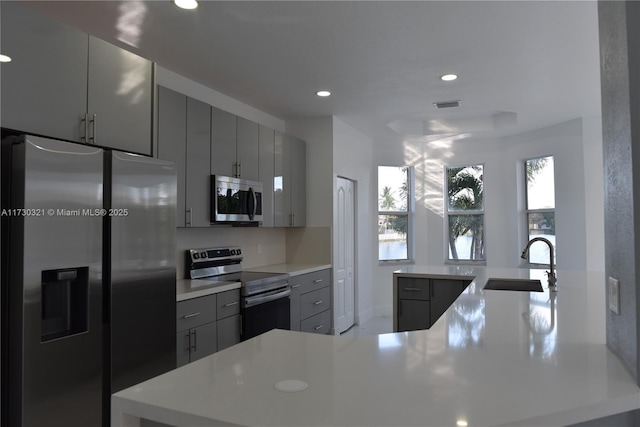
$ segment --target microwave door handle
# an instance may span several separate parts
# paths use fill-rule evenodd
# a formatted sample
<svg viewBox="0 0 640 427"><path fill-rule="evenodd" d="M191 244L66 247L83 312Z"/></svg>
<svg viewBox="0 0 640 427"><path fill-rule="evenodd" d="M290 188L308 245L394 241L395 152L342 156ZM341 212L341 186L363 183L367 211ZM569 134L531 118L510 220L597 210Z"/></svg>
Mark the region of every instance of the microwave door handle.
<svg viewBox="0 0 640 427"><path fill-rule="evenodd" d="M252 220L254 219L256 211L257 199L254 191L253 188L249 188L249 192L250 198L248 202L248 211L249 219Z"/></svg>

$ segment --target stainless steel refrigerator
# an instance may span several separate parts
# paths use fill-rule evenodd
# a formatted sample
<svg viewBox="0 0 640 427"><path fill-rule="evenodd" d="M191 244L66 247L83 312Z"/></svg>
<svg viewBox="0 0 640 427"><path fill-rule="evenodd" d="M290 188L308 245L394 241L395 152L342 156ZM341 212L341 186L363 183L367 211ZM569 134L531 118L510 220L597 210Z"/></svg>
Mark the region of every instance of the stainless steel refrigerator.
<svg viewBox="0 0 640 427"><path fill-rule="evenodd" d="M175 368L175 258L176 173L173 163L137 155L26 135L6 137L2 142L2 295L2 424L8 427L101 426L109 422L110 394Z"/></svg>

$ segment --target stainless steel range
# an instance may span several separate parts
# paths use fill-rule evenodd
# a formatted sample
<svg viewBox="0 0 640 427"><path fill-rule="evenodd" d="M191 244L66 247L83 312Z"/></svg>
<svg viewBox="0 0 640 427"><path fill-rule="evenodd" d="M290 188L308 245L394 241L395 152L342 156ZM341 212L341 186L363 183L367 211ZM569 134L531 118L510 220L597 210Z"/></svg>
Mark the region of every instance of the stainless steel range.
<svg viewBox="0 0 640 427"><path fill-rule="evenodd" d="M241 247L221 247L207 249L191 249L186 251L186 275L188 279L202 279L215 280L223 282L241 282L241 340L243 341L273 329L290 329L290 297L291 289L288 282L289 274L242 271L242 263L243 257Z"/></svg>

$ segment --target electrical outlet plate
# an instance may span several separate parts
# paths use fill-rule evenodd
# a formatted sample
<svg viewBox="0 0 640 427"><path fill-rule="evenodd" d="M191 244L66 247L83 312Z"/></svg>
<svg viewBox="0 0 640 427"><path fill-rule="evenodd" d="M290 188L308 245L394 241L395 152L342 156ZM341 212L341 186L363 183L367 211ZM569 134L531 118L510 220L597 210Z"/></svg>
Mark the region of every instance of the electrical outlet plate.
<svg viewBox="0 0 640 427"><path fill-rule="evenodd" d="M608 283L609 309L614 313L620 315L620 301L619 284L619 280L612 277L608 277Z"/></svg>

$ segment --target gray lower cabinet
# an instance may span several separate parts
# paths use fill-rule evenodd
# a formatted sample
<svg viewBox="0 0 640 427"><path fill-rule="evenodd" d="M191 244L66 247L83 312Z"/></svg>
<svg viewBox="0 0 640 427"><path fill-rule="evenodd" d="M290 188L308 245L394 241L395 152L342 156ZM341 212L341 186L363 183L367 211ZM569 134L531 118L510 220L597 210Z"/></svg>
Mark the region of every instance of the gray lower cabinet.
<svg viewBox="0 0 640 427"><path fill-rule="evenodd" d="M1 2L1 33L3 54L11 56L13 61L2 65L2 127L78 142L94 144L147 155L151 155L152 135L153 64L141 57L82 32L55 21L19 2Z"/></svg>
<svg viewBox="0 0 640 427"><path fill-rule="evenodd" d="M397 277L396 298L394 332L428 329L435 323L465 289L471 281L447 279L413 278Z"/></svg>
<svg viewBox="0 0 640 427"><path fill-rule="evenodd" d="M178 367L202 358L240 342L239 290L232 290L183 301L177 302L177 363Z"/></svg>
<svg viewBox="0 0 640 427"><path fill-rule="evenodd" d="M330 332L332 319L331 288L331 268L319 271L291 277L289 281L292 289L291 298L291 330L326 334Z"/></svg>

